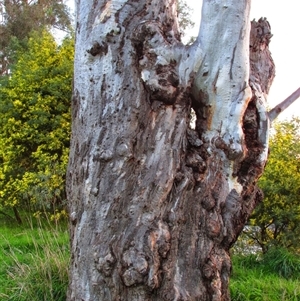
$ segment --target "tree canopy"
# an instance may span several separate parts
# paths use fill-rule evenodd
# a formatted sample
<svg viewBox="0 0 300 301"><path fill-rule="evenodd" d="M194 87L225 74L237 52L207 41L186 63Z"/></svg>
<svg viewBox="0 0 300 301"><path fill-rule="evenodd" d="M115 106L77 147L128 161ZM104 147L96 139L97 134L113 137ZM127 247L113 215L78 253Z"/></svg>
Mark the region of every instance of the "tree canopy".
<svg viewBox="0 0 300 301"><path fill-rule="evenodd" d="M41 31L44 29L56 28L62 30L70 32L71 30L71 19L68 7L62 0L24 1L26 0L2 0L0 3L0 16L2 17L0 25L0 54L1 74L5 74L9 71L10 65L14 62L15 52L17 48L22 47L24 48L31 32L36 31Z"/></svg>
<svg viewBox="0 0 300 301"><path fill-rule="evenodd" d="M265 253L271 246L279 246L296 250L300 247L299 241L300 229L300 166L300 119L295 118L289 121L275 123L274 132L270 139L270 152L268 162L264 173L259 181L259 185L264 193L264 199L255 210L251 220L251 224L259 227L248 228L247 233L254 241L260 245Z"/></svg>
<svg viewBox="0 0 300 301"><path fill-rule="evenodd" d="M14 207L29 205L38 209L43 207L55 209L55 207L65 201L65 173L68 156L70 129L70 112L71 84L73 72L73 39L69 38L65 39L61 46L57 45L52 35L45 30L42 35L34 34L30 37L28 44L28 51L17 54L17 62L9 78L2 78L0 89L0 180L0 205Z"/></svg>

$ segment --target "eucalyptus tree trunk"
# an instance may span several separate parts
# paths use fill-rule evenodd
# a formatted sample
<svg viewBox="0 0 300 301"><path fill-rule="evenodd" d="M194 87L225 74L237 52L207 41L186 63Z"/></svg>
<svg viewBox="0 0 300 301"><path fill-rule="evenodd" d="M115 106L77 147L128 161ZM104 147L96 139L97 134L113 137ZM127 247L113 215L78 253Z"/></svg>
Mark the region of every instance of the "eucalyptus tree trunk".
<svg viewBox="0 0 300 301"><path fill-rule="evenodd" d="M74 88L72 108L73 119L71 148L67 182L70 216L71 246L71 261L68 300L158 301L163 300L230 300L228 288L231 267L229 251L261 196L256 184L267 160L268 144L268 118L265 106L265 98L274 75L274 66L267 46L271 36L267 20L252 23L253 30L250 43L249 0L204 0L199 36L193 45L185 46L181 43L176 14L176 0L160 0L77 0L77 21ZM191 108L196 113L196 125L192 129L190 125Z"/></svg>

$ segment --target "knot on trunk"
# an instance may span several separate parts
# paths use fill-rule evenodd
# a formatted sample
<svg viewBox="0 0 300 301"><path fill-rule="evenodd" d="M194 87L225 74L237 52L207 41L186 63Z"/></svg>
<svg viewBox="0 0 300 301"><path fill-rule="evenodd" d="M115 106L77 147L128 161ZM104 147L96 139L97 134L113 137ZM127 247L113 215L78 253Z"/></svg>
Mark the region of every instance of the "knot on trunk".
<svg viewBox="0 0 300 301"><path fill-rule="evenodd" d="M198 182L203 180L204 175L207 168L206 161L205 163L206 156L205 151L203 152L204 143L203 142L199 137L199 136L198 132L188 127L187 132L188 150L186 154L186 157L185 162L186 166L192 168L194 179Z"/></svg>
<svg viewBox="0 0 300 301"><path fill-rule="evenodd" d="M271 53L268 47L272 36L271 32L271 28L269 23L266 18L261 18L257 21L253 20L251 23L250 44L250 84L260 86L262 93L268 94L270 88L272 83L275 76L275 65L271 56Z"/></svg>
<svg viewBox="0 0 300 301"><path fill-rule="evenodd" d="M194 172L198 174L202 174L205 172L206 168L206 164L205 162L198 152L194 150L190 150L187 154L186 160L186 164L187 166L192 168Z"/></svg>
<svg viewBox="0 0 300 301"><path fill-rule="evenodd" d="M116 260L112 254L110 252L104 256L99 256L99 255L96 251L94 254L94 260L96 267L97 270L104 275L104 276L109 277L112 273Z"/></svg>
<svg viewBox="0 0 300 301"><path fill-rule="evenodd" d="M255 21L255 18L251 23L250 43L250 47L252 48L252 51L256 51L263 50L269 45L272 36L271 31L271 27L269 23L266 18L261 18L257 21Z"/></svg>
<svg viewBox="0 0 300 301"><path fill-rule="evenodd" d="M100 56L105 55L106 55L108 51L108 47L107 43L103 42L101 45L97 42L94 42L93 46L88 50L86 51L90 54L95 57L95 56L100 55Z"/></svg>
<svg viewBox="0 0 300 301"><path fill-rule="evenodd" d="M242 143L241 143L238 141L237 143L233 138L229 138L227 143L225 140L220 137L217 137L215 140L215 146L219 149L223 150L229 160L236 160L236 161L240 160L244 157L245 153L245 149L243 147Z"/></svg>
<svg viewBox="0 0 300 301"><path fill-rule="evenodd" d="M199 134L194 130L190 128L188 128L187 131L187 138L190 145L194 147L198 147L197 148L203 145L203 141L199 138Z"/></svg>
<svg viewBox="0 0 300 301"><path fill-rule="evenodd" d="M224 289L229 282L229 277L231 270L231 263L229 255L225 251L221 251L218 255L218 253L214 254L210 254L202 268L203 273L203 277L206 281L207 285L207 289L211 292L212 300L223 300L222 295L224 298L224 300L230 300L226 289Z"/></svg>
<svg viewBox="0 0 300 301"><path fill-rule="evenodd" d="M216 239L221 241L223 237L222 234L223 224L222 226L222 221L216 212L210 212L207 217L206 222L206 226L207 236L211 238L212 239ZM220 236L222 237L219 237Z"/></svg>
<svg viewBox="0 0 300 301"><path fill-rule="evenodd" d="M159 287L161 283L161 265L162 259L166 258L170 248L170 242L171 236L167 224L160 222L149 231L145 233L144 237L142 237L142 244L138 245L136 243L132 243L130 248L123 253L121 265L122 265L122 272L121 277L125 285L128 287L139 284L144 284L150 288L151 290Z"/></svg>
<svg viewBox="0 0 300 301"><path fill-rule="evenodd" d="M159 288L161 280L160 271L161 263L162 259L166 258L168 253L170 249L170 244L171 236L169 230L169 228L167 224L161 221L159 221L156 227L149 233L148 238L148 246L150 250L149 258L150 264L150 269L148 279L148 286L152 289Z"/></svg>
<svg viewBox="0 0 300 301"><path fill-rule="evenodd" d="M139 284L144 282L145 280L145 275L147 274L148 270L148 263L144 254L140 252L134 248L130 248L130 249L124 252L123 255L123 260L122 264L125 269L125 270L122 275L122 278L125 285L129 287L135 284Z"/></svg>
<svg viewBox="0 0 300 301"><path fill-rule="evenodd" d="M160 101L166 104L171 105L175 103L180 93L183 89L180 88L180 81L178 71L178 60L174 45L177 41L174 37L170 39L170 36L165 37L159 25L159 24L149 21L137 27L133 35L133 40L138 59L138 69L141 75L141 77L150 95L151 101Z"/></svg>

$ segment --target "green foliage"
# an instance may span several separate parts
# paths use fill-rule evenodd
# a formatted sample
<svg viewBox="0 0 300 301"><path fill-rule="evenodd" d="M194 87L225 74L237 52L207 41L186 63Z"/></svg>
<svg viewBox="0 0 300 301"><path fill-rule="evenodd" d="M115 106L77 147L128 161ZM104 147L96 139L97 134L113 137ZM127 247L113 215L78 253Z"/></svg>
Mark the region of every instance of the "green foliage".
<svg viewBox="0 0 300 301"><path fill-rule="evenodd" d="M191 20L191 12L192 10L184 0L178 0L178 5L177 7L179 24L181 32L184 36L184 32L190 28L192 28L193 27L195 23L192 21Z"/></svg>
<svg viewBox="0 0 300 301"><path fill-rule="evenodd" d="M282 122L275 125L275 134L271 136L270 143L270 153L268 162L264 173L259 182L259 185L264 193L264 200L255 210L251 220L252 225L259 226L254 228L249 228L248 236L259 244L265 253L270 246L280 246L295 251L299 250L300 245L299 241L300 229L300 134L300 119L294 119L290 122Z"/></svg>
<svg viewBox="0 0 300 301"><path fill-rule="evenodd" d="M13 69L12 75L8 78L2 78L0 90L0 207L9 207L19 206L28 208L32 207L36 210L47 208L54 210L65 201L65 174L68 157L70 130L70 112L71 84L73 72L73 39L65 39L61 47L56 44L51 34L45 31L42 35L34 34L29 40L28 51L19 54L17 62Z"/></svg>
<svg viewBox="0 0 300 301"><path fill-rule="evenodd" d="M45 29L57 28L66 31L71 32L71 19L67 5L61 0L26 1L22 0L6 0L4 1L0 1L0 13L1 17L0 32L0 73L4 74L8 72L11 64L15 61L15 51L21 47L25 50L27 46L27 41L32 31L40 32Z"/></svg>
<svg viewBox="0 0 300 301"><path fill-rule="evenodd" d="M1 226L0 258L1 262L0 271L0 299L4 301L26 301L30 300L37 301L43 300L52 301L64 301L66 298L66 292L68 281L68 274L69 252L68 234L65 229L53 228L50 223L46 225L35 227L30 226L21 228Z"/></svg>

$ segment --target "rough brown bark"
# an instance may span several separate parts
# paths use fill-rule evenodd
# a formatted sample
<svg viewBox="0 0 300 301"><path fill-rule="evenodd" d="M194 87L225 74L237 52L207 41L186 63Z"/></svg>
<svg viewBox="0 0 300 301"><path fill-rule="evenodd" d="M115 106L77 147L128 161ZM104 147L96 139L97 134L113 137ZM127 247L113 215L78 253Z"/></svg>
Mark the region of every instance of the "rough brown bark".
<svg viewBox="0 0 300 301"><path fill-rule="evenodd" d="M231 140L229 133L226 137L215 129L216 114L223 109L212 107L212 97L220 98L228 85L233 85L239 76L238 68L247 68L248 61L243 65L237 65L240 44L247 35L247 21L238 31L240 40L234 41L229 60L229 72L225 74L221 66L215 74L204 66L214 59L208 52L195 70L187 62L197 51L197 43L189 48L181 44L174 11L175 1L129 1L94 1L88 15L84 15L86 7L78 2L78 16L74 92L72 108L73 114L72 141L67 179L67 185L70 215L71 249L72 254L68 297L69 301L108 300L202 300L230 300L228 286L231 267L229 249L235 241L256 204L261 198L261 193L256 186L256 182L263 170L266 158L268 125L267 113L264 107L264 93L268 92L272 72L261 74L259 66L264 65L264 70L273 68L273 60L266 61L267 44L263 38L260 42L264 47L256 47L257 34L253 34L251 73L249 83L243 81L228 94L237 96L229 104L234 109L241 101L240 116L234 116L236 111L229 112L227 125L231 130L230 119L238 123L241 133L239 142ZM191 107L197 113L196 129L190 129L189 118ZM209 91L198 87L211 80ZM218 1L204 1L206 6L214 5L218 8ZM230 9L235 10L235 6L229 7L222 6L231 17ZM254 92L251 98L249 84Z"/></svg>

